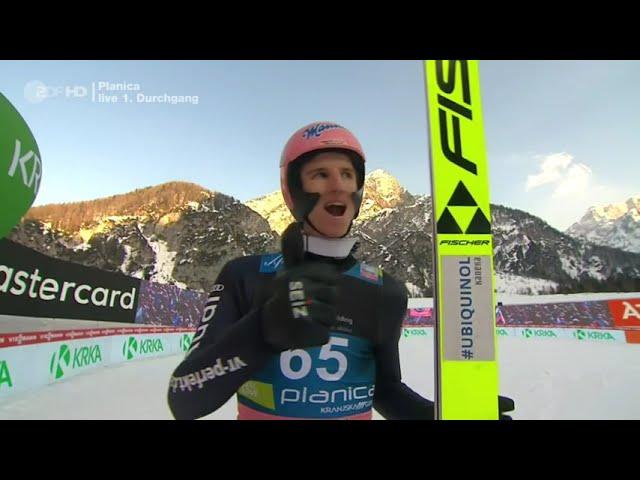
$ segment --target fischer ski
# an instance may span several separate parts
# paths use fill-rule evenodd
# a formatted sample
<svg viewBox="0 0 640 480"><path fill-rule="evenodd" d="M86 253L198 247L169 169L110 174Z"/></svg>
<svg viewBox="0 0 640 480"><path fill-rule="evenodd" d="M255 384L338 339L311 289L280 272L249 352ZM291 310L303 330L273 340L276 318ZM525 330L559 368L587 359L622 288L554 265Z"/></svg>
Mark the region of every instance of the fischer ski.
<svg viewBox="0 0 640 480"><path fill-rule="evenodd" d="M435 399L437 419L498 419L498 369L495 325L493 255L488 173L481 104L478 60L426 60L424 64L430 146L430 164L432 200L435 343Z"/></svg>

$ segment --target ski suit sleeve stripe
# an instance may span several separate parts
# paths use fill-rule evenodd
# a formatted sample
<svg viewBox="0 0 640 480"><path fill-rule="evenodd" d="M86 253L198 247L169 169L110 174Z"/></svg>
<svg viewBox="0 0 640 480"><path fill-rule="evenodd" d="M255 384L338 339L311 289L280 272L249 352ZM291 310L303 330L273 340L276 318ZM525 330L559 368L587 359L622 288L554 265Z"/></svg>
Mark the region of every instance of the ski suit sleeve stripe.
<svg viewBox="0 0 640 480"><path fill-rule="evenodd" d="M388 420L419 419L434 419L434 409L433 402L422 397L407 386L402 382L398 344L400 339L403 322L407 306L407 297L406 290L397 282L386 274L380 297L379 312L379 335L380 341L375 350L376 372L376 383L374 401L374 407L378 413Z"/></svg>
<svg viewBox="0 0 640 480"><path fill-rule="evenodd" d="M262 367L273 352L263 340L260 323L260 309L254 308L243 314L240 301L241 281L241 266L229 261L220 273L213 290L209 296L202 319L195 334L189 353L174 371L169 383L168 398L169 407L175 419L193 419L202 417L220 408L251 376L257 370Z"/></svg>

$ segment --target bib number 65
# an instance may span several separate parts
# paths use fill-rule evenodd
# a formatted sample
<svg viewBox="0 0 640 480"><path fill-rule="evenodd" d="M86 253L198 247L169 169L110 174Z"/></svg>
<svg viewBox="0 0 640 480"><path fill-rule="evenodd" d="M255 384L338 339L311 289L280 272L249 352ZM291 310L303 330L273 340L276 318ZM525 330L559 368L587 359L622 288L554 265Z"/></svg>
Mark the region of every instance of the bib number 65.
<svg viewBox="0 0 640 480"><path fill-rule="evenodd" d="M337 361L337 368L332 371L324 367L320 368L316 368L317 375L323 380L328 381L338 381L343 377L347 370L348 364L346 356L341 352L336 350L332 350L332 347L348 347L348 339L336 337L330 337L330 341L321 348L319 356L319 360L333 360ZM305 350L298 349L282 352L280 358L280 365L282 373L288 378L292 380L297 380L306 377L312 369L312 359L310 354ZM292 362L294 358L299 358L301 362L300 366L296 371L292 367Z"/></svg>

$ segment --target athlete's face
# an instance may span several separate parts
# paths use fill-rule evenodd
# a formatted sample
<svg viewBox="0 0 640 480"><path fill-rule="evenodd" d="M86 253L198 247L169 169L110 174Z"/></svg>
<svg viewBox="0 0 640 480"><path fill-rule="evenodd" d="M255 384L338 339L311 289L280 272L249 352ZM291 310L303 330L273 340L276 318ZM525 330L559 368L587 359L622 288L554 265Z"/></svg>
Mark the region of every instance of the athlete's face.
<svg viewBox="0 0 640 480"><path fill-rule="evenodd" d="M311 193L319 193L320 197L314 208L309 215L310 220L319 232L305 222L305 230L308 234L333 238L338 238L346 234L350 224L355 214L355 206L351 196L357 189L357 174L348 155L338 152L324 152L315 156L302 167L301 176L303 191Z"/></svg>

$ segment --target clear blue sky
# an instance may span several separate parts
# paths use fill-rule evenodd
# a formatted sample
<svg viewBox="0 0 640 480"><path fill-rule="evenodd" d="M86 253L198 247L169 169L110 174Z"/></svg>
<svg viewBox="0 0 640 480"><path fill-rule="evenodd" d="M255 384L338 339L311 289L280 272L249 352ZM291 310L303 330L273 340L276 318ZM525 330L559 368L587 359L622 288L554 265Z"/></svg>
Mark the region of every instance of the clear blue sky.
<svg viewBox="0 0 640 480"><path fill-rule="evenodd" d="M0 89L26 118L41 149L43 177L36 205L94 199L175 180L190 181L245 201L279 189L278 162L283 144L294 130L314 120L333 120L356 132L368 155L368 171L381 168L396 176L405 188L415 194L429 193L426 113L422 62L418 61L5 61L1 63ZM640 61L481 61L481 83L493 202L528 211L562 230L581 217L589 206L625 200L640 191L640 115ZM120 103L110 104L92 100L92 86L101 82L137 84L141 90L129 92L131 103L122 103L123 92L95 92L120 96ZM198 104L139 103L134 99L140 91L146 95L198 95ZM35 95L37 85L64 88L57 96L38 100ZM66 97L65 87L86 87L88 96Z"/></svg>

